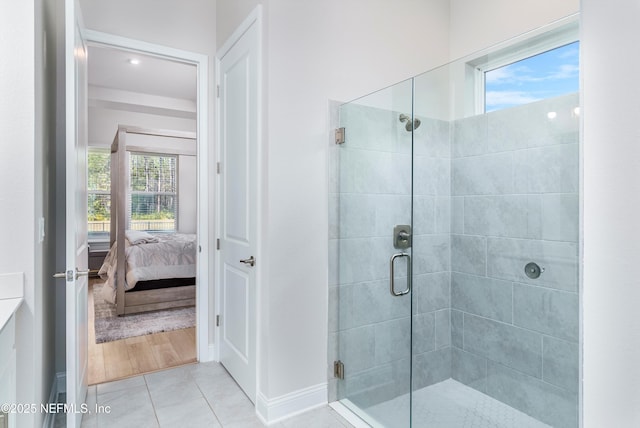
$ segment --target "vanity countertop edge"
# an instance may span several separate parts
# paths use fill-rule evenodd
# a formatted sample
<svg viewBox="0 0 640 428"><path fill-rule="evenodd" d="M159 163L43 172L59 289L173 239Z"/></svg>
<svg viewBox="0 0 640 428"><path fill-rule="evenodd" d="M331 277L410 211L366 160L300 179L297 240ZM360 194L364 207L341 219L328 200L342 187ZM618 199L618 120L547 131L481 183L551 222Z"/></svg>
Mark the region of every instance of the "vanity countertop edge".
<svg viewBox="0 0 640 428"><path fill-rule="evenodd" d="M18 273L0 274L0 331L1 331L23 302L23 298L24 276L22 272L16 272Z"/></svg>

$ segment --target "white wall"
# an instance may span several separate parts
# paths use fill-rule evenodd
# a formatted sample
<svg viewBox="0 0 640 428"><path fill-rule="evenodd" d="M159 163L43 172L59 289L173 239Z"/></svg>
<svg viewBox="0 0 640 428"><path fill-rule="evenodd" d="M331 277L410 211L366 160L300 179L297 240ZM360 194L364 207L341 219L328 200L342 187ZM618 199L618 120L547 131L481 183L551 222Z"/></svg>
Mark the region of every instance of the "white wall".
<svg viewBox="0 0 640 428"><path fill-rule="evenodd" d="M180 155L178 162L179 209L178 218L178 231L182 233L196 233L197 229L197 185L197 158L193 156Z"/></svg>
<svg viewBox="0 0 640 428"><path fill-rule="evenodd" d="M102 107L93 107L89 106L89 129L88 133L89 145L99 147L110 147L115 137L119 125L127 125L151 129L163 129L194 132L196 131L196 120L181 118L127 111L110 109Z"/></svg>
<svg viewBox="0 0 640 428"><path fill-rule="evenodd" d="M548 0L526 1L498 0L451 0L450 60L454 60L537 28L579 11L580 7L580 0Z"/></svg>
<svg viewBox="0 0 640 428"><path fill-rule="evenodd" d="M216 2L217 16L221 18L216 20L215 27L218 47L222 46L235 30L238 26L258 4L264 3L260 0L219 0Z"/></svg>
<svg viewBox="0 0 640 428"><path fill-rule="evenodd" d="M42 340L41 326L36 326L35 320L37 287L42 288L41 278L36 278L36 237L34 232L36 203L35 163L36 153L35 131L36 127L36 106L35 73L36 61L41 64L43 54L35 52L35 2L0 2L0 26L4 35L0 39L0 93L3 97L0 101L0 134L2 138L0 142L0 227L0 273L24 272L25 302L18 311L16 317L17 382L17 402L30 403L40 397L41 379L33 375L36 369L35 350L42 351L42 345L35 346L35 333ZM18 419L18 426L33 426L35 422L34 415L20 415ZM38 200L41 210L42 202L40 193Z"/></svg>
<svg viewBox="0 0 640 428"><path fill-rule="evenodd" d="M583 293L584 327L584 428L608 427L640 427L640 320L639 314L640 294L640 229L637 222L640 217L640 89L638 82L640 59L631 47L633 42L640 39L640 5L637 1L619 0L607 3L596 0L582 0L583 127L584 169L584 277Z"/></svg>
<svg viewBox="0 0 640 428"><path fill-rule="evenodd" d="M272 398L327 381L327 355L328 187L327 165L328 131L328 100L347 101L392 84L448 61L448 1L419 2L415 1L305 1L285 0L269 3L268 42L268 163L268 240L267 314L268 338L265 396Z"/></svg>

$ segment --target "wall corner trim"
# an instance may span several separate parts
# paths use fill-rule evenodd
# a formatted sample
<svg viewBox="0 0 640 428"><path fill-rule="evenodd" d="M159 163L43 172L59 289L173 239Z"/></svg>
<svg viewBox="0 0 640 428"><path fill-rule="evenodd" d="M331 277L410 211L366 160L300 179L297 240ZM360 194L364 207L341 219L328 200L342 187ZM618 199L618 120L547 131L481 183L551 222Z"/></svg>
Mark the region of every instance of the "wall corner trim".
<svg viewBox="0 0 640 428"><path fill-rule="evenodd" d="M208 359L205 361L198 361L201 362L206 362L217 361L216 356L216 349L215 344L211 343L209 343L208 348Z"/></svg>
<svg viewBox="0 0 640 428"><path fill-rule="evenodd" d="M313 386L289 393L273 399L269 399L259 392L256 399L256 413L260 420L267 425L271 425L285 419L307 411L327 404L328 390L328 383L322 383Z"/></svg>

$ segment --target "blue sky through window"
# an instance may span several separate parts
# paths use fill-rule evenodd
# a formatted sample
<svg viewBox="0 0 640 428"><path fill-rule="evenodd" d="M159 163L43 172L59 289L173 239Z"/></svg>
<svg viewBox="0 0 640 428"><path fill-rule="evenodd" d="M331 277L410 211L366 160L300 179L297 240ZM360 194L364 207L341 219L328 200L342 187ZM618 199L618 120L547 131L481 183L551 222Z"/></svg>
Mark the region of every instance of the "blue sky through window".
<svg viewBox="0 0 640 428"><path fill-rule="evenodd" d="M507 108L578 91L579 87L579 41L548 51L490 71L485 73L485 112Z"/></svg>

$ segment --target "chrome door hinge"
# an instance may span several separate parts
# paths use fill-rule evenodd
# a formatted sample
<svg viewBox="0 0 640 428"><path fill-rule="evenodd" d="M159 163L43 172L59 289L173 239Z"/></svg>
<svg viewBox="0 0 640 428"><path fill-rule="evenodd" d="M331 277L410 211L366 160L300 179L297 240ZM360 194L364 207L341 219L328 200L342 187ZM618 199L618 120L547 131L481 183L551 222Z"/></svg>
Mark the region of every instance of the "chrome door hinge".
<svg viewBox="0 0 640 428"><path fill-rule="evenodd" d="M343 127L335 129L335 144L344 144L345 142L345 129L346 128Z"/></svg>
<svg viewBox="0 0 640 428"><path fill-rule="evenodd" d="M221 246L221 243L219 238L217 239L216 240L216 249L219 250L220 250Z"/></svg>
<svg viewBox="0 0 640 428"><path fill-rule="evenodd" d="M220 315L216 315L216 325L217 327L220 326Z"/></svg>
<svg viewBox="0 0 640 428"><path fill-rule="evenodd" d="M221 170L221 166L220 162L217 162L216 168L217 174L220 174Z"/></svg>
<svg viewBox="0 0 640 428"><path fill-rule="evenodd" d="M343 371L345 370L344 365L339 359L338 361L334 361L334 377L340 379L344 379L345 372Z"/></svg>

